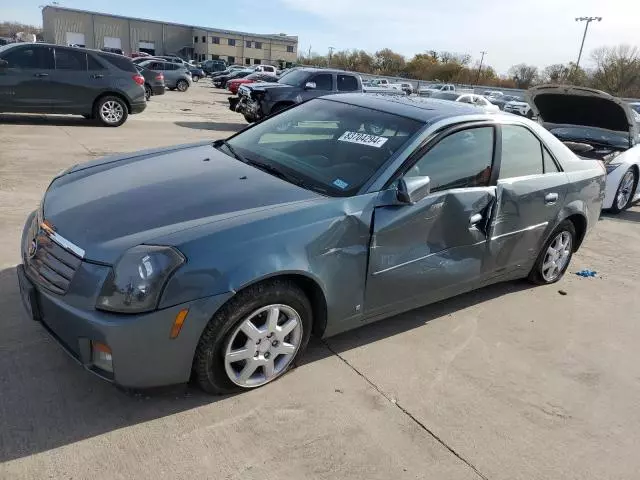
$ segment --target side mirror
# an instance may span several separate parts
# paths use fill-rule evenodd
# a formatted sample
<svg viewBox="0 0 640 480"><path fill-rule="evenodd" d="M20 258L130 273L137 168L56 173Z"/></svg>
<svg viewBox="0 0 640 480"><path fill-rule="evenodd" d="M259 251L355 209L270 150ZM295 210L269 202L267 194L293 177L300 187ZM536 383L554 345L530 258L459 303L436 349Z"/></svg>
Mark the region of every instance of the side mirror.
<svg viewBox="0 0 640 480"><path fill-rule="evenodd" d="M316 83L314 82L307 82L304 88L308 90L316 89Z"/></svg>
<svg viewBox="0 0 640 480"><path fill-rule="evenodd" d="M404 177L399 180L397 190L397 198L400 203L407 204L415 204L430 194L430 177L426 176L417 176L415 177Z"/></svg>
<svg viewBox="0 0 640 480"><path fill-rule="evenodd" d="M4 68L8 67L9 64L8 61L4 60L5 59L0 59L0 68Z"/></svg>

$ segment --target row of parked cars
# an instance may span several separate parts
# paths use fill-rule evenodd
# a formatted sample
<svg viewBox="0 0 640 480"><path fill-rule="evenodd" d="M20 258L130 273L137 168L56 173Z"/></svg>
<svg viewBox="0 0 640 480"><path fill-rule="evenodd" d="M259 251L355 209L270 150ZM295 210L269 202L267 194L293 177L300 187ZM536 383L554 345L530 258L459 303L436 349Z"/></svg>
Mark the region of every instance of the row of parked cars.
<svg viewBox="0 0 640 480"><path fill-rule="evenodd" d="M427 304L499 282L527 278L535 285L553 284L563 277L575 252L598 221L602 207L619 213L639 198L640 145L629 105L603 92L567 86L543 85L530 90L527 101L536 111L538 122L519 116L485 112L468 103L397 95L364 95L360 77L344 71L301 68L284 73L276 82L249 83L239 86L240 100L230 107L256 122L226 139L129 154L74 166L53 179L37 209L27 218L22 237L18 280L27 315L41 323L86 370L126 388L145 388L186 382L193 378L207 393L226 394L253 389L278 379L302 357L311 335L327 337ZM136 178L130 185L122 185L121 178Z"/></svg>
<svg viewBox="0 0 640 480"><path fill-rule="evenodd" d="M164 94L166 88L185 92L193 82L205 76L203 70L176 57L155 57L143 56L132 59L118 53L41 43L12 43L0 47L0 112L70 114L81 115L88 119L96 120L106 126L116 127L122 125L130 115L142 112L151 96Z"/></svg>

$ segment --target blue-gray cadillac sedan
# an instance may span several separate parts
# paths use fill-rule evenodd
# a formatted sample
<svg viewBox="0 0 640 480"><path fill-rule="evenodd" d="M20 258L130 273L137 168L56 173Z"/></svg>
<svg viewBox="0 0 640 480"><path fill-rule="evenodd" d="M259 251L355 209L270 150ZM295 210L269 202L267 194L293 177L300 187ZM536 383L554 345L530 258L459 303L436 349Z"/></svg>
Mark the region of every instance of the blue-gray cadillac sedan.
<svg viewBox="0 0 640 480"><path fill-rule="evenodd" d="M123 155L74 166L52 180L39 209L28 218L22 238L22 265L17 266L22 298L29 313L85 368L121 386L139 388L186 382L193 376L207 392L222 393L260 386L282 375L301 357L311 334L329 336L414 308L496 282L525 277L540 285L560 280L572 256L600 214L606 172L599 161L579 159L548 131L527 119L503 114L484 114L472 106L434 100L344 94L311 100L256 124L225 140Z"/></svg>

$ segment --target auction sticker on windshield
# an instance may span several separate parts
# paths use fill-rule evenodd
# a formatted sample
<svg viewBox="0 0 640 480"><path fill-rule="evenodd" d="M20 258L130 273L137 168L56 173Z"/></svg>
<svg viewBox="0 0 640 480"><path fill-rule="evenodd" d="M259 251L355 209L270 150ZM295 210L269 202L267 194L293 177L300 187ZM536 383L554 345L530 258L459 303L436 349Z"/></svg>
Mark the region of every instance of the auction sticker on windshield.
<svg viewBox="0 0 640 480"><path fill-rule="evenodd" d="M349 131L345 131L337 140L340 141L365 145L371 146L376 148L380 148L388 139L388 138L367 134Z"/></svg>

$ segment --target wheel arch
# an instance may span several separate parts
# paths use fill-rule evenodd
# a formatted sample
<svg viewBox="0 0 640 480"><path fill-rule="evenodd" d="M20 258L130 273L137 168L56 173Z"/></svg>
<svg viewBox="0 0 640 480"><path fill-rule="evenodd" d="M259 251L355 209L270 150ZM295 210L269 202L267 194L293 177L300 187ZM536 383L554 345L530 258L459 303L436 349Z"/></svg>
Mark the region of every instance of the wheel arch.
<svg viewBox="0 0 640 480"><path fill-rule="evenodd" d="M261 283L265 283L277 280L284 280L292 282L301 288L311 303L313 319L313 328L312 333L320 338L326 329L327 319L327 306L326 293L319 280L308 272L298 271L285 271L271 273L244 283L238 288L234 290L234 295L227 300L228 303L239 292Z"/></svg>
<svg viewBox="0 0 640 480"><path fill-rule="evenodd" d="M112 91L107 91L100 94L94 101L92 107L92 113L94 112L99 101L103 98L107 96L112 96L120 98L124 102L127 107L127 113L131 115L131 105L129 101L126 96L118 92Z"/></svg>
<svg viewBox="0 0 640 480"><path fill-rule="evenodd" d="M549 230L549 235L558 225L567 220L572 222L576 231L576 242L574 246L574 252L580 248L590 226L589 221L590 216L587 207L583 201L579 200L575 200L564 207L560 212L555 222Z"/></svg>
<svg viewBox="0 0 640 480"><path fill-rule="evenodd" d="M582 243L585 237L587 229L587 219L584 215L579 213L574 214L570 215L564 219L572 222L574 226L576 233L576 243L574 247L574 252L578 250Z"/></svg>

